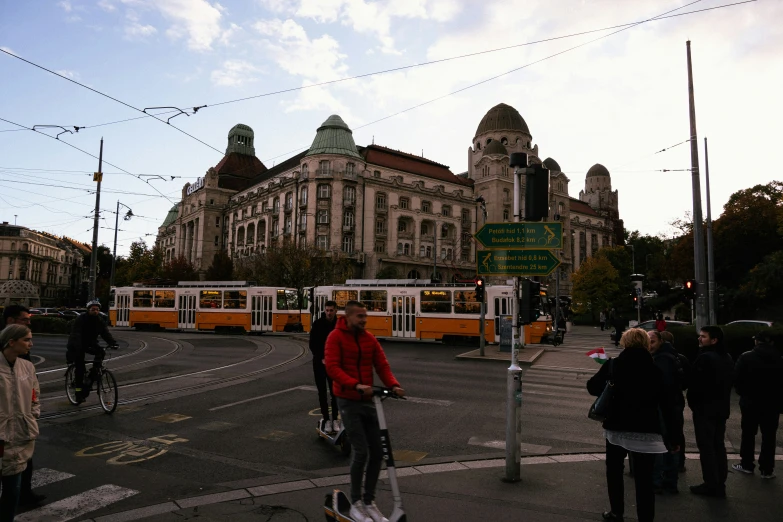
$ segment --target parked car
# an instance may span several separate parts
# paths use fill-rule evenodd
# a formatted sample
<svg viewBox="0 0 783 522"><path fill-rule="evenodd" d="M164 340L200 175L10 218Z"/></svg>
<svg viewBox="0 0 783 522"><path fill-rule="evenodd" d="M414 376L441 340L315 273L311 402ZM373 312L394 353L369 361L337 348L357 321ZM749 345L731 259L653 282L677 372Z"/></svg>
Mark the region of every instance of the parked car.
<svg viewBox="0 0 783 522"><path fill-rule="evenodd" d="M38 315L46 316L63 317L62 313L58 310L55 308L39 308L38 311Z"/></svg>
<svg viewBox="0 0 783 522"><path fill-rule="evenodd" d="M655 325L656 321L654 319L649 321L645 321L636 326L648 331L656 329ZM666 322L667 328L671 326L687 326L690 324L682 321L668 320Z"/></svg>
<svg viewBox="0 0 783 522"><path fill-rule="evenodd" d="M772 321L758 320L738 320L727 323L726 326L733 326L756 327L762 328L767 327L772 327L774 323Z"/></svg>
<svg viewBox="0 0 783 522"><path fill-rule="evenodd" d="M73 310L65 310L60 313L67 319L72 319L77 317L81 314L77 311Z"/></svg>

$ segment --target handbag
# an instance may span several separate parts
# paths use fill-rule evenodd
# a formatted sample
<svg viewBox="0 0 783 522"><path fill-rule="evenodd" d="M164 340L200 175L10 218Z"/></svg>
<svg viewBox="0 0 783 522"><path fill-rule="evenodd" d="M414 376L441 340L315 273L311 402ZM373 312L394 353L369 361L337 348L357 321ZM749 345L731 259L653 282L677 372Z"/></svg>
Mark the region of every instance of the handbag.
<svg viewBox="0 0 783 522"><path fill-rule="evenodd" d="M607 364L609 364L609 378L601 395L594 401L588 413L588 417L593 420L600 422L604 422L609 414L611 410L615 392L612 378L613 364L613 359L610 359Z"/></svg>

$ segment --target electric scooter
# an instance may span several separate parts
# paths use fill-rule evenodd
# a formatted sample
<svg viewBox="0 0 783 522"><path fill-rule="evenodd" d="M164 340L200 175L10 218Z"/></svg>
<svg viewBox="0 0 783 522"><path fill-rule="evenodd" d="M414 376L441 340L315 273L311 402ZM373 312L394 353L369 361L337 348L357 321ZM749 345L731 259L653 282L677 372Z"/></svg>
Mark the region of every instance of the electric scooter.
<svg viewBox="0 0 783 522"><path fill-rule="evenodd" d="M376 407L380 431L382 451L387 470L393 498L393 511L388 517L389 522L406 522L407 518L403 506L397 479L390 438L382 405L382 400L389 398L404 399L404 397L398 397L390 388L373 387L373 401ZM349 515L351 504L349 497L342 491L335 489L332 493L326 495L324 507L327 522L356 522Z"/></svg>
<svg viewBox="0 0 783 522"><path fill-rule="evenodd" d="M335 446L339 446L341 453L345 456L349 456L351 451L351 445L347 438L343 424L341 421L339 430L328 432L323 429L324 420L319 420L316 429L319 436L330 443Z"/></svg>

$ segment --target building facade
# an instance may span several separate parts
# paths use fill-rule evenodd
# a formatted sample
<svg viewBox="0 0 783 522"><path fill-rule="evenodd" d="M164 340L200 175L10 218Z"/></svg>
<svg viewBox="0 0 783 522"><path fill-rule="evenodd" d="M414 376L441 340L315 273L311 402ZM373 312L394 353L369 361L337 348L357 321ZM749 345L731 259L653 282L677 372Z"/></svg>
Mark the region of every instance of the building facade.
<svg viewBox="0 0 783 522"><path fill-rule="evenodd" d="M513 222L513 170L508 165L511 152L525 152L530 163L541 163L538 147L523 117L512 107L499 103L482 118L468 149L468 171L455 175L449 167L422 157L374 144L356 146L350 128L338 115L332 115L317 129L311 147L268 170L255 156L252 128L238 124L229 133L226 157L194 184L185 184L182 201L170 210L159 230L157 241L169 260L183 254L203 274L217 251L224 248L234 259L255 255L285 241L314 245L327 252L352 259L357 278L437 278L443 281L474 278L476 270L476 245L472 235L486 222ZM609 171L597 164L587 172L585 187L577 199L569 197L569 180L553 158L542 161L550 171L550 220L562 221L564 230L563 249L557 252L561 260L560 281L564 294L570 291L570 274L601 247L622 242L622 223L619 219L617 191L612 192ZM481 211L476 199L481 195L486 203L486 217Z"/></svg>
<svg viewBox="0 0 783 522"><path fill-rule="evenodd" d="M70 239L56 236L3 222L0 226L0 283L16 281L28 281L33 286L14 284L4 286L7 290L0 293L0 305L16 303L47 307L64 306L73 306L80 295L82 282L85 278L84 254L91 252L87 246ZM32 304L34 295L39 299ZM26 295L15 295L20 292Z"/></svg>

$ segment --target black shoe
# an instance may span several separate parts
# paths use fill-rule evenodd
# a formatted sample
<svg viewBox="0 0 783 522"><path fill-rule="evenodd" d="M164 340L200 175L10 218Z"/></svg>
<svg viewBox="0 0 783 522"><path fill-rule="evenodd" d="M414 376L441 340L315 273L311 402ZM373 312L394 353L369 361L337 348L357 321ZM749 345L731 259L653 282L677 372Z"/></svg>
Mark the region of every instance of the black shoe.
<svg viewBox="0 0 783 522"><path fill-rule="evenodd" d="M76 390L74 393L74 398L77 405L82 403L86 401L86 397L81 390Z"/></svg>
<svg viewBox="0 0 783 522"><path fill-rule="evenodd" d="M602 515L603 519L606 520L617 522L623 522L624 520L623 516L617 515L610 511L608 512L603 512Z"/></svg>
<svg viewBox="0 0 783 522"><path fill-rule="evenodd" d="M720 498L726 498L725 487L721 488L717 488L711 487L706 484L699 484L701 485L690 486L691 493L702 496L706 496Z"/></svg>
<svg viewBox="0 0 783 522"><path fill-rule="evenodd" d="M46 495L37 494L31 491L30 493L20 495L19 502L19 506L24 507L35 507L39 505L43 502L46 497Z"/></svg>

